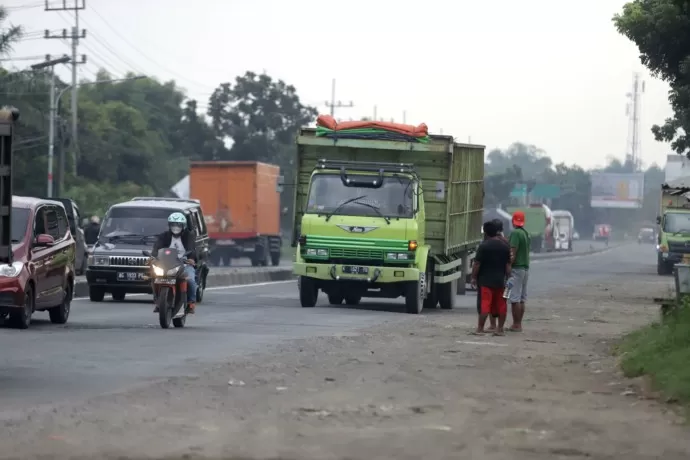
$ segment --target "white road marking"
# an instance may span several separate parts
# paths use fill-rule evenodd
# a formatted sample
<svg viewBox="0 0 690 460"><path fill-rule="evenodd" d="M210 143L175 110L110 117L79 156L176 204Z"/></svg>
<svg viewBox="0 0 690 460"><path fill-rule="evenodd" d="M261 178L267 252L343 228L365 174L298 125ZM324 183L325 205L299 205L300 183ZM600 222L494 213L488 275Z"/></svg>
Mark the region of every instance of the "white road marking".
<svg viewBox="0 0 690 460"><path fill-rule="evenodd" d="M492 342L468 341L456 341L456 343L461 344L476 345L495 346L502 347L506 347L509 345L507 344Z"/></svg>

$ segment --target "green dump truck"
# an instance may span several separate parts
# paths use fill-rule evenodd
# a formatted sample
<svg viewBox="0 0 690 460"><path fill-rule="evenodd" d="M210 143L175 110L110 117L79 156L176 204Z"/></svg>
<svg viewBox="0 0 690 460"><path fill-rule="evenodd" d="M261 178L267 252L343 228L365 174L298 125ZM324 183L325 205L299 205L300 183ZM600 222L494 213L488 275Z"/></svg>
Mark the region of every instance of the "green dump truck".
<svg viewBox="0 0 690 460"><path fill-rule="evenodd" d="M301 129L297 139L297 152L294 229L296 252L294 272L297 276L301 306L307 308L316 306L319 290L326 294L331 304L358 304L363 297L386 298L404 297L406 313L417 314L425 308L453 309L455 293L464 293L468 256L480 244L483 206L484 146L455 143L451 136L430 136L428 143L372 139L333 139L317 137L315 129Z"/></svg>
<svg viewBox="0 0 690 460"><path fill-rule="evenodd" d="M690 256L690 200L686 197L690 192L690 176L676 179L668 183L662 185L660 209L660 215L656 218L659 226L657 253L657 274L662 275L672 274L673 265L682 262L684 256Z"/></svg>
<svg viewBox="0 0 690 460"><path fill-rule="evenodd" d="M529 233L530 237L531 246L530 250L535 253L539 253L544 249L550 250L552 245L553 238L547 238L551 229L550 223L551 219L551 212L549 208L541 204L536 204L523 207L513 207L507 208L508 212L512 214L519 210L524 212L525 218L524 229Z"/></svg>

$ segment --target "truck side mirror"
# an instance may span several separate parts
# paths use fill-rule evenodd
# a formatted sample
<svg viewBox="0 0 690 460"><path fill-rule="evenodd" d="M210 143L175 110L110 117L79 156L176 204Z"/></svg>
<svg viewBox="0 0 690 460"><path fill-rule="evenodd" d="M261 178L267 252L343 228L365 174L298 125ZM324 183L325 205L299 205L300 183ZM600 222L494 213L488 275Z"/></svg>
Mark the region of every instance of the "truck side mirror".
<svg viewBox="0 0 690 460"><path fill-rule="evenodd" d="M281 175L277 177L276 190L277 193L282 193L284 189L284 176Z"/></svg>
<svg viewBox="0 0 690 460"><path fill-rule="evenodd" d="M656 219L656 223L660 225L661 223L661 216L657 216Z"/></svg>

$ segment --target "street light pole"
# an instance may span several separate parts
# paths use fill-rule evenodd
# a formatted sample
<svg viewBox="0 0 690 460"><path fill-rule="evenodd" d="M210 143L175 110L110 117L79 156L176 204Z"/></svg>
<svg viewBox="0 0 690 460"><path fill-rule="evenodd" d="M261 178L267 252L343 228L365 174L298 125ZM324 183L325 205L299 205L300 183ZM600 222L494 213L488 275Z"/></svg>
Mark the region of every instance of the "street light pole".
<svg viewBox="0 0 690 460"><path fill-rule="evenodd" d="M49 95L50 99L49 110L50 110L49 121L49 137L48 166L47 189L47 197L52 199L53 193L53 168L54 146L55 129L54 125L55 113L56 109L55 102L55 65L68 62L72 59L66 56L56 59L48 59L44 62L37 64L31 66L33 70L37 70L50 67L51 71L50 80L50 91Z"/></svg>

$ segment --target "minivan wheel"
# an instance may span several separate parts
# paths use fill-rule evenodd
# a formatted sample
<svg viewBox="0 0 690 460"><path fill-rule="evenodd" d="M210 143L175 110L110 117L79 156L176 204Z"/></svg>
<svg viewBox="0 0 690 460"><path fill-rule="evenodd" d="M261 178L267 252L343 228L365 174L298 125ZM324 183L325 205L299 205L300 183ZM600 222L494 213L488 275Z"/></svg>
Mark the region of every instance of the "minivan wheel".
<svg viewBox="0 0 690 460"><path fill-rule="evenodd" d="M63 300L61 304L48 310L50 319L52 323L57 324L65 324L68 320L71 309L72 293L69 283L65 288L63 292Z"/></svg>
<svg viewBox="0 0 690 460"><path fill-rule="evenodd" d="M23 308L16 311L12 311L10 314L10 322L13 327L20 329L26 329L29 327L34 309L34 297L32 287L28 286L25 293L25 304Z"/></svg>

